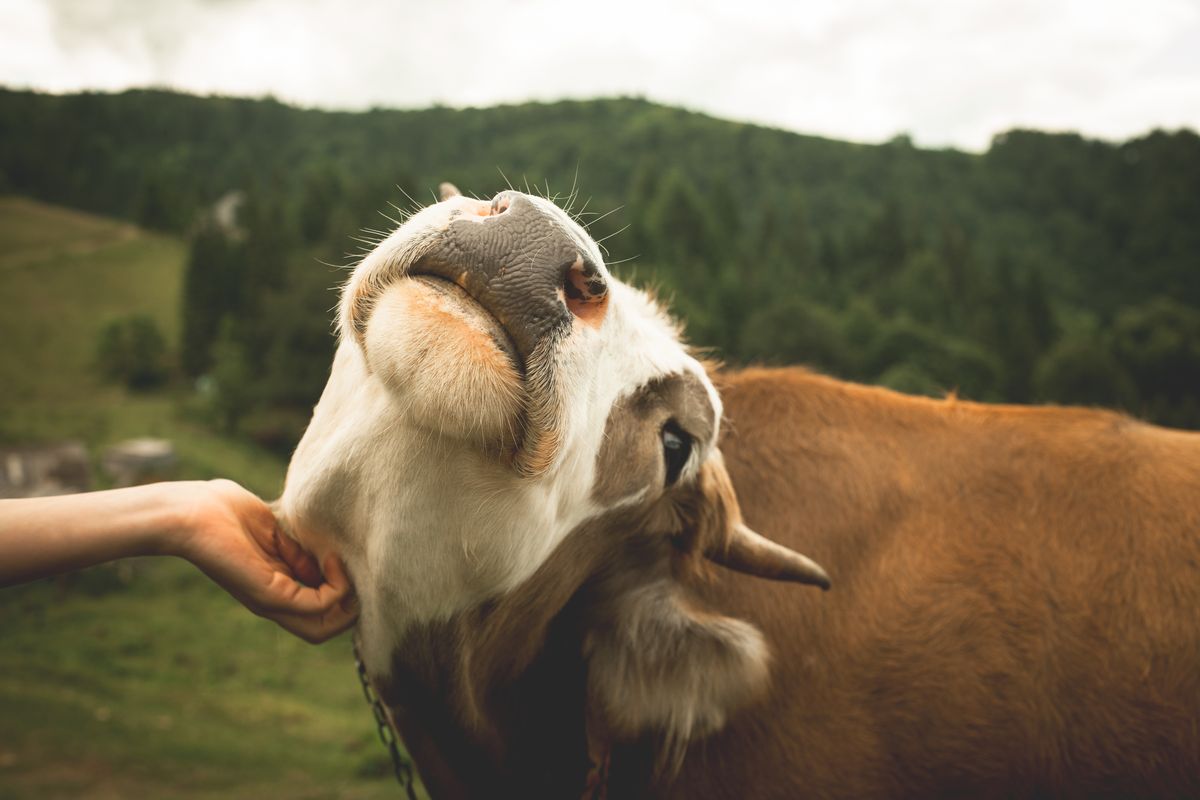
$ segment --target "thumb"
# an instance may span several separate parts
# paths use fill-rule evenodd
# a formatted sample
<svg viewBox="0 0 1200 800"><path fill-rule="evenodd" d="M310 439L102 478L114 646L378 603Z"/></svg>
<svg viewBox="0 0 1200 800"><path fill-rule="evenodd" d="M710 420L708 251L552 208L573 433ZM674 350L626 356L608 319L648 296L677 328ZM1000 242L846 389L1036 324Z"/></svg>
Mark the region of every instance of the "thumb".
<svg viewBox="0 0 1200 800"><path fill-rule="evenodd" d="M272 542L276 550L276 554L291 570L294 577L306 585L314 587L321 583L321 571L314 556L304 549L297 541L293 539L276 523L272 535Z"/></svg>

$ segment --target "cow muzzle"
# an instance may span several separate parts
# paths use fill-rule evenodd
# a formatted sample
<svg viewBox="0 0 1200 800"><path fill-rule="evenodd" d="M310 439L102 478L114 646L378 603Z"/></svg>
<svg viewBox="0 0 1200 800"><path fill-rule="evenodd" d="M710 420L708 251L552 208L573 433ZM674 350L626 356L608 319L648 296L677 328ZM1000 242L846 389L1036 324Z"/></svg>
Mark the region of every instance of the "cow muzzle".
<svg viewBox="0 0 1200 800"><path fill-rule="evenodd" d="M523 368L534 351L567 334L576 323L598 327L603 321L608 303L608 281L602 266L592 257L590 244L567 225L559 210L541 207L534 197L506 190L489 202L455 197L448 225L409 270L410 277L431 277L455 283L500 323L513 345Z"/></svg>

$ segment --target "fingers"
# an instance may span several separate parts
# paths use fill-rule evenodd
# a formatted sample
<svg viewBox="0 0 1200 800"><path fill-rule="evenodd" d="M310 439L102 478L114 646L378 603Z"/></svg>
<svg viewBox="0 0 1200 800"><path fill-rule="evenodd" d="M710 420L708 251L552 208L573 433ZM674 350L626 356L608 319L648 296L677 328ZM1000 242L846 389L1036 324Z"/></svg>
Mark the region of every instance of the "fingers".
<svg viewBox="0 0 1200 800"><path fill-rule="evenodd" d="M324 567L324 578L327 586L332 587L339 592L352 592L353 588L344 565L339 557L331 553L326 557Z"/></svg>
<svg viewBox="0 0 1200 800"><path fill-rule="evenodd" d="M349 628L357 618L359 611L358 602L341 560L332 554L325 559L324 582L314 588L298 584L286 573L275 571L267 588L267 596L259 599L260 614L275 621L287 630L311 643L322 642Z"/></svg>
<svg viewBox="0 0 1200 800"><path fill-rule="evenodd" d="M314 616L306 616L290 614L271 614L267 616L286 630L312 644L318 644L332 638L350 628L358 617L358 605L352 594L346 601L337 605L326 613Z"/></svg>
<svg viewBox="0 0 1200 800"><path fill-rule="evenodd" d="M326 559L325 581L316 587L297 584L292 576L281 571L274 571L263 595L259 601L267 610L304 615L316 615L328 612L352 593L352 587L339 560L332 555Z"/></svg>
<svg viewBox="0 0 1200 800"><path fill-rule="evenodd" d="M302 548L300 544L280 530L277 523L273 529L272 540L276 555L285 563L292 572L293 576L309 587L318 587L322 581L322 572L316 561L315 557Z"/></svg>

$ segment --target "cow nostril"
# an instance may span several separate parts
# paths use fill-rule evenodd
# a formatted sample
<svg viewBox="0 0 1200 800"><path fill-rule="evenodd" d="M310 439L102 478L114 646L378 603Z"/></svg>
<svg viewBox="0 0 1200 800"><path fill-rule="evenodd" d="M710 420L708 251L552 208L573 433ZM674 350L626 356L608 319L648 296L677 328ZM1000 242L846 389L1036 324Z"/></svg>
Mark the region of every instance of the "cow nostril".
<svg viewBox="0 0 1200 800"><path fill-rule="evenodd" d="M501 214L508 210L511 205L511 195L506 192L498 195L493 199L491 206L491 212L492 216Z"/></svg>
<svg viewBox="0 0 1200 800"><path fill-rule="evenodd" d="M608 288L604 277L594 265L585 261L582 256L577 256L575 260L564 266L563 291L564 302L571 313L583 322L597 327L603 319L607 307L608 297Z"/></svg>

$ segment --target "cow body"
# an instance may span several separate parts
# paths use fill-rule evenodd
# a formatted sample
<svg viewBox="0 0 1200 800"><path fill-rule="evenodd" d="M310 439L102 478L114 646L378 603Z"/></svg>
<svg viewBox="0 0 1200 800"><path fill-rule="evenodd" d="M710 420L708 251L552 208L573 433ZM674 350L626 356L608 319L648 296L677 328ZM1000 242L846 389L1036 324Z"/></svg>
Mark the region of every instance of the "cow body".
<svg viewBox="0 0 1200 800"><path fill-rule="evenodd" d="M657 787L671 797L1196 796L1200 791L1200 435L1157 428L1112 413L1079 409L1002 407L906 397L791 370L752 370L718 380L728 416L721 446L748 522L766 535L814 557L827 568L836 585L826 596L721 572L706 593L716 608L760 626L774 650L771 691L720 732L693 747L679 775Z"/></svg>
<svg viewBox="0 0 1200 800"><path fill-rule="evenodd" d="M773 650L770 690L714 735L691 743L678 771L657 771L653 739L614 746L609 781L610 797L735 798L1001 796L1195 796L1200 784L1200 435L1155 428L1112 413L1079 409L1002 407L921 399L835 381L798 370L751 370L718 379L728 415L722 449L749 523L780 542L818 557L837 583L827 595L721 571L693 586L715 610L759 626ZM488 668L468 678L505 713L486 712L492 745L481 747L449 710L461 702L418 680L389 690L419 764L441 794L470 796L504 790L568 797L586 768L585 705L577 616L565 595L548 604L545 585L535 578L526 589L563 615L555 619L520 614L491 633L509 649L532 648L518 674L499 680ZM586 572L574 541L544 571L570 588L583 576L563 576L569 562ZM454 675L464 651L458 649L433 674ZM397 655L401 663L421 650L411 644Z"/></svg>

